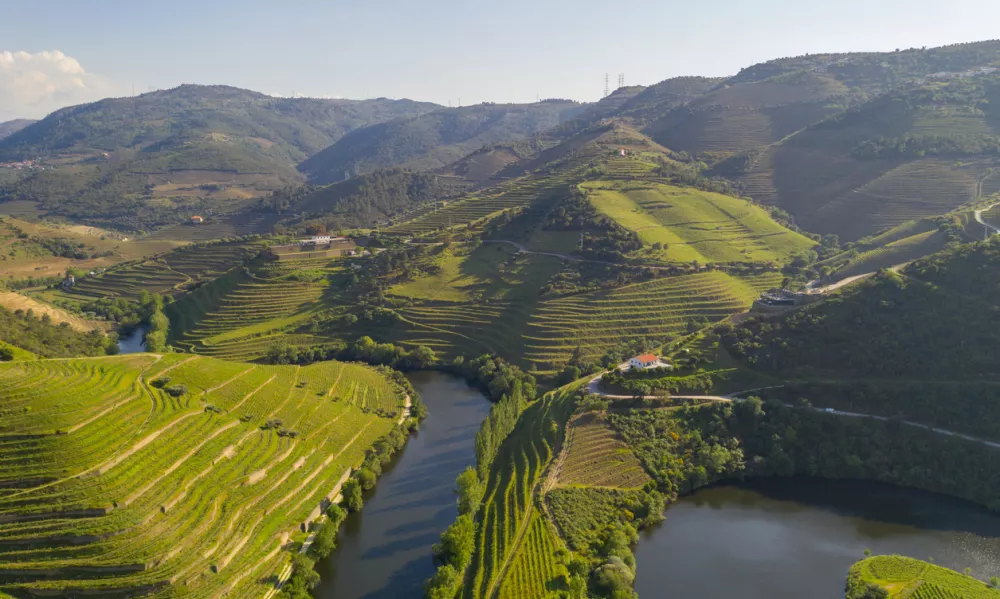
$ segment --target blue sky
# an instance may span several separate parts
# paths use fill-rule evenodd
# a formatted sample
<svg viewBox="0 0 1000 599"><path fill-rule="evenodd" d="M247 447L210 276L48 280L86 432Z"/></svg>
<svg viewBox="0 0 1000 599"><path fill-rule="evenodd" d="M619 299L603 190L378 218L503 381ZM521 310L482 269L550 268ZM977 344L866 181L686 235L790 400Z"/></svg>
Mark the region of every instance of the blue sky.
<svg viewBox="0 0 1000 599"><path fill-rule="evenodd" d="M675 75L727 75L754 63L778 57L828 51L891 50L898 47L930 46L1000 37L1000 0L712 0L700 2L669 0L506 0L502 2L443 0L175 0L155 3L142 0L0 0L0 120L17 116L37 117L59 106L106 96L175 86L182 83L225 83L273 94L350 97L406 97L437 102L532 101L538 96L594 101L602 94L604 73L625 73L627 84L650 84Z"/></svg>

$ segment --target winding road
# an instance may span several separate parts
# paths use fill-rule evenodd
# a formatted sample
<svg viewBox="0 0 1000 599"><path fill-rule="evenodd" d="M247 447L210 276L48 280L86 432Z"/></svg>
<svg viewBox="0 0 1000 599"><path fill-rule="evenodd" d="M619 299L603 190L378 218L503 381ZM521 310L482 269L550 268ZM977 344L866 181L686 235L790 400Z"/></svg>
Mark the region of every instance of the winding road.
<svg viewBox="0 0 1000 599"><path fill-rule="evenodd" d="M993 448L1000 449L1000 443L977 437L912 421L898 420L901 424L960 439L981 444ZM782 387L778 386L764 387L742 391L723 396L719 395L670 395L671 399L726 402L742 401L747 399L746 395L754 392ZM824 408L808 407L783 404L787 407L797 409L806 409L826 414L858 418L867 418L882 421L890 421L895 419L889 417ZM601 372L588 383L587 392L608 399L636 399L635 396L609 394L600 389L600 383L605 373ZM638 399L662 399L662 396L651 396L644 396Z"/></svg>
<svg viewBox="0 0 1000 599"><path fill-rule="evenodd" d="M991 204L981 209L974 210L974 217L977 222L982 225L988 230L992 230L993 234L1000 234L1000 228L984 221L982 217L982 213L989 210L997 204Z"/></svg>

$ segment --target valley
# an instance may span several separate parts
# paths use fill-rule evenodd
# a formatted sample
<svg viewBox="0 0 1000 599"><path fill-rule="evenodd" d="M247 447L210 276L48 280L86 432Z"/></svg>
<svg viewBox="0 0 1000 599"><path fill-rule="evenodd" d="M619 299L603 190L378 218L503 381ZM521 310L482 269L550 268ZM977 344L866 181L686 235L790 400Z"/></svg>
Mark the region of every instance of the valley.
<svg viewBox="0 0 1000 599"><path fill-rule="evenodd" d="M430 599L628 599L650 595L721 596L740 586L747 597L838 596L846 579L848 599L994 596L1000 572L997 333L1000 279L1000 119L1000 41L890 52L810 55L756 64L726 78L677 77L648 86L622 86L592 104L560 99L450 107L417 101L283 98L222 85L190 85L64 108L41 119L0 125L0 597L329 597L424 596Z"/></svg>

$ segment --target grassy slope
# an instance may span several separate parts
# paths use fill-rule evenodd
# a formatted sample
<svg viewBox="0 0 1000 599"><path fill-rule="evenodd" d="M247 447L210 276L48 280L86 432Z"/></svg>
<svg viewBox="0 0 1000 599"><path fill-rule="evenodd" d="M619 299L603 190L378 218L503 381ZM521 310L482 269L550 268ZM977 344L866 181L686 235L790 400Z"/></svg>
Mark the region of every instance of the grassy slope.
<svg viewBox="0 0 1000 599"><path fill-rule="evenodd" d="M891 598L933 599L949 599L961 597L967 599L986 599L1000 597L1000 591L990 587L984 582L946 568L918 560L900 556L876 556L859 561L851 568L848 578L847 588L849 598L855 589L863 588L865 584L875 584L888 591Z"/></svg>
<svg viewBox="0 0 1000 599"><path fill-rule="evenodd" d="M280 548L300 523L316 516L314 510L348 468L362 459L367 446L394 426L394 420L365 412L376 407L398 412L404 399L391 383L367 367L330 362L302 368L254 366L181 355L136 354L112 358L35 361L0 365L3 413L0 442L0 516L0 589L13 594L41 591L66 595L70 589L104 593L143 588L153 597L173 596L181 587L189 597L245 596L263 593L265 581L285 562ZM185 384L189 392L176 400L148 383L168 376L172 385ZM270 418L298 434L293 438L259 428Z"/></svg>
<svg viewBox="0 0 1000 599"><path fill-rule="evenodd" d="M637 233L646 247L661 242L667 249L658 251L644 251L642 255L667 262L688 262L696 260L702 263L759 262L783 263L789 261L791 255L811 248L815 242L774 222L764 210L746 201L720 194L650 182L613 183L598 181L585 183L582 188L590 191L591 200L598 209L624 227Z"/></svg>

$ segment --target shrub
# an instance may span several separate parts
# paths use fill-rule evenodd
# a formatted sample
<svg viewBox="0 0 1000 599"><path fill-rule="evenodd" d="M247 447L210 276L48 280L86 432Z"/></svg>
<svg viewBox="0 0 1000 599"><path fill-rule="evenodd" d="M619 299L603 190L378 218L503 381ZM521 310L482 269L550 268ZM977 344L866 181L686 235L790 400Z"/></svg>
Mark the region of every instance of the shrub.
<svg viewBox="0 0 1000 599"><path fill-rule="evenodd" d="M184 395L188 392L188 388L182 384L174 385L165 388L166 392L173 397L180 397Z"/></svg>
<svg viewBox="0 0 1000 599"><path fill-rule="evenodd" d="M154 380L150 383L153 387L158 388L162 388L168 384L171 380L169 376L165 376Z"/></svg>

